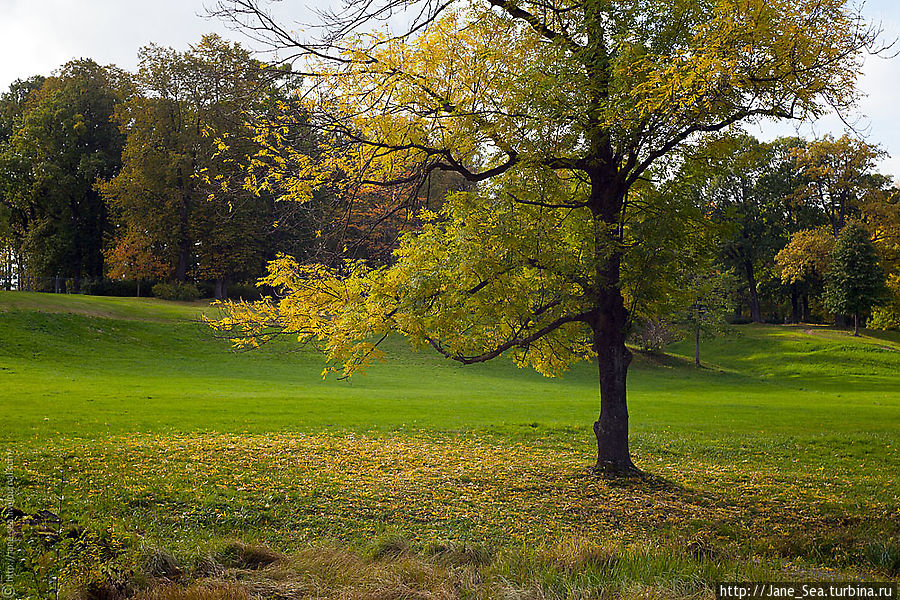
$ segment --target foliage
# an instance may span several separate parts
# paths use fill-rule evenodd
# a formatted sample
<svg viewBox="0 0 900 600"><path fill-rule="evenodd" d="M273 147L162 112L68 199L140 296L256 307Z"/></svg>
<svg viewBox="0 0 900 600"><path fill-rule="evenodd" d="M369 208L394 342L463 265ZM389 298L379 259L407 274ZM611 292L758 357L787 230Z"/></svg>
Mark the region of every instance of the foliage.
<svg viewBox="0 0 900 600"><path fill-rule="evenodd" d="M760 281L768 270L778 249L784 244L785 230L786 197L790 191L784 187L792 179L789 164L792 160L788 152L797 141L788 139L764 144L745 134L731 134L712 140L693 161L698 164L692 168L700 172L698 196L713 220L721 226L720 253L721 270L730 270L743 280L744 295L750 307L750 318L757 323L763 320L760 297Z"/></svg>
<svg viewBox="0 0 900 600"><path fill-rule="evenodd" d="M219 11L308 60L303 71L313 75L297 101L322 142L314 156L283 137L293 122L289 106L258 130L262 146L247 185L285 200L308 202L324 190L354 199L371 186L391 188L421 181L433 171L454 172L477 187L453 195L438 214L425 214L422 233L404 236L391 266L301 264L285 257L273 262L265 282L284 290L285 300L256 305L226 305L230 313L215 326L248 346L279 331L319 343L345 376L366 365L390 330L465 364L489 360L506 353L548 375L560 372L577 359L596 358L600 376L601 412L594 429L598 442L597 469L613 473L633 470L627 443L626 375L631 356L624 344L632 317L628 274L638 272L630 262L644 250L640 224L650 222L645 213L659 208L679 230L681 221L668 205L643 202L643 191L664 158L703 133L716 132L753 117L800 118L821 114L825 107L852 105L860 51L874 40L842 0L798 4L722 0L710 3L550 3L475 2L441 6L394 0L371 3L337 21L325 42L305 44L286 34L251 0L223 1ZM407 6L417 15L407 33L357 32L380 14Z"/></svg>
<svg viewBox="0 0 900 600"><path fill-rule="evenodd" d="M802 230L794 233L786 246L780 250L774 258L782 281L788 284L802 282L807 283L821 281L828 269L831 257L835 244L835 239L829 230L821 229L814 230Z"/></svg>
<svg viewBox="0 0 900 600"><path fill-rule="evenodd" d="M113 246L109 247L105 253L108 272L108 276L113 279L131 278L136 280L153 279L164 276L168 274L167 266L155 256L152 246L152 241L145 233L135 230L130 230L123 236L117 239Z"/></svg>
<svg viewBox="0 0 900 600"><path fill-rule="evenodd" d="M845 135L836 140L830 134L796 150L794 154L798 167L802 169L807 182L796 190L795 197L799 202L809 204L827 216L833 234L836 238L850 220L858 220L862 215L865 206L878 198L888 181L886 177L874 173L876 162L886 154L882 149L863 140Z"/></svg>
<svg viewBox="0 0 900 600"><path fill-rule="evenodd" d="M184 283L176 281L169 283L157 283L152 288L153 295L158 298L165 300L192 301L198 300L201 294L196 285L192 283Z"/></svg>
<svg viewBox="0 0 900 600"><path fill-rule="evenodd" d="M57 75L43 81L39 89L32 89L28 94L7 144L0 148L0 160L3 164L3 189L7 204L15 211L18 251L27 263L29 272L37 276L98 277L103 275L103 239L109 228L106 208L94 187L96 179L111 176L119 168L122 138L110 119L117 104L131 93L126 78L114 67L101 67L90 60L76 60L63 65Z"/></svg>
<svg viewBox="0 0 900 600"><path fill-rule="evenodd" d="M888 276L886 283L887 297L887 301L873 309L872 316L867 325L872 328L886 330L900 330L900 275L893 274Z"/></svg>
<svg viewBox="0 0 900 600"><path fill-rule="evenodd" d="M248 51L211 34L185 53L151 45L140 51L140 69L134 80L140 93L117 109L116 120L127 141L122 153L123 170L99 186L105 200L111 205L121 226L110 252L118 258L114 267L134 278L172 276L182 282L191 274L202 279L243 278L260 273L267 235L273 227L270 203L247 192L234 179L253 143L243 125L243 112L254 110L269 89L260 64L250 59Z"/></svg>
<svg viewBox="0 0 900 600"><path fill-rule="evenodd" d="M867 231L858 224L850 223L839 235L832 254L830 267L826 275L826 302L835 313L855 315L857 322L859 317L868 312L882 297L885 285L885 275L879 264L877 254Z"/></svg>

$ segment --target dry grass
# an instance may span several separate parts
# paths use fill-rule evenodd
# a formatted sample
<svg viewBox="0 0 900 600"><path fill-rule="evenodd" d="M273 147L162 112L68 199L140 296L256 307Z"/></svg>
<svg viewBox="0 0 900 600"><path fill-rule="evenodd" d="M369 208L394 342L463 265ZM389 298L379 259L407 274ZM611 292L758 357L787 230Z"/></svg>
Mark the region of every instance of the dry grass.
<svg viewBox="0 0 900 600"><path fill-rule="evenodd" d="M334 546L310 547L287 556L260 546L232 544L219 557L242 553L279 558L264 566L247 564L243 567L218 565L213 576L198 575L178 582L153 578L134 600L290 600L302 598L345 600L464 600L661 599L685 598L707 600L713 596L711 589L696 578L666 578L659 573L642 581L634 576L635 560L651 565L660 558L649 553L622 553L611 547L593 545L583 540L570 540L564 543L518 553L507 551L492 556L482 549L458 544L432 544L420 551L414 551L408 541L400 552L374 556L370 549L357 552ZM397 547L400 539L394 536L383 546Z"/></svg>

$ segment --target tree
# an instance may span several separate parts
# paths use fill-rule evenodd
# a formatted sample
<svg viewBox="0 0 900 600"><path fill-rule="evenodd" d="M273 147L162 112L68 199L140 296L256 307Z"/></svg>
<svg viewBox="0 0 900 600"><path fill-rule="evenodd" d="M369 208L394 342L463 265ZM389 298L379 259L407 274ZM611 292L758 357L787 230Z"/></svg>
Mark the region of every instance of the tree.
<svg viewBox="0 0 900 600"><path fill-rule="evenodd" d="M76 291L81 277L102 277L104 236L109 232L109 222L105 204L95 189L96 179L110 177L118 170L123 139L110 119L116 106L129 94L129 88L122 73L112 67L102 67L89 60L75 60L64 65L57 75L44 81L39 89L28 94L23 113L6 147L2 160L7 183L7 197L24 218L21 223L23 237L21 250L32 273L43 276L73 277Z"/></svg>
<svg viewBox="0 0 900 600"><path fill-rule="evenodd" d="M122 171L99 186L103 195L115 211L121 238L114 244L126 244L136 231L152 246L155 260L168 266L165 274L183 282L191 275L215 279L218 293L224 297L226 279L236 275L256 276L261 272L264 249L261 241L273 225L270 202L244 190L241 166L253 145L244 124L244 111L251 111L269 92L268 77L245 49L210 34L185 53L152 45L140 51L140 68L135 80L139 93L118 109L116 119L127 140L122 155Z"/></svg>
<svg viewBox="0 0 900 600"><path fill-rule="evenodd" d="M837 313L854 315L854 336L858 336L860 316L870 310L883 294L885 286L885 276L879 264L877 254L868 232L858 224L852 223L843 229L836 242L831 258L831 263L826 276L826 301L829 307Z"/></svg>
<svg viewBox="0 0 900 600"><path fill-rule="evenodd" d="M17 80L11 84L9 90L0 95L0 242L4 259L5 273L4 279L7 290L11 290L14 264L19 276L19 284L24 269L22 251L30 220L30 215L27 204L21 200L25 191L22 183L24 172L23 165L16 157L10 146L13 136L19 129L28 104L32 97L43 85L46 78L42 76L34 76L24 80Z"/></svg>
<svg viewBox="0 0 900 600"><path fill-rule="evenodd" d="M849 219L860 219L864 205L876 199L887 183L887 178L874 173L875 163L885 154L883 150L862 140L845 135L836 140L829 134L795 151L795 159L808 181L794 192L798 200L813 206L827 217L836 238L844 228Z"/></svg>
<svg viewBox="0 0 900 600"><path fill-rule="evenodd" d="M107 275L111 278L132 278L136 280L136 295L140 297L142 280L165 276L168 270L165 264L157 258L153 248L153 242L144 232L132 230L116 239L115 244L106 250Z"/></svg>
<svg viewBox="0 0 900 600"><path fill-rule="evenodd" d="M794 289L802 286L804 301L802 320L808 322L810 318L808 296L809 290L821 290L836 240L829 228L800 230L794 233L785 247L781 249L775 257L776 266L782 282L789 285ZM793 303L793 321L799 323L797 305Z"/></svg>
<svg viewBox="0 0 900 600"><path fill-rule="evenodd" d="M741 133L726 135L711 141L694 161L700 163L702 189L698 192L716 222L724 226L720 243L724 268L740 273L745 282L744 290L749 301L751 320L762 323L762 315L759 288L760 272L768 268L778 248L783 245L784 227L784 197L777 180L773 182L771 174L780 171L776 151L782 144L764 144L749 135Z"/></svg>
<svg viewBox="0 0 900 600"><path fill-rule="evenodd" d="M631 354L625 343L631 321L629 280L631 252L643 243L632 224L648 211L667 211L663 202L642 203L640 193L676 150L701 136L756 117L803 118L852 104L860 54L875 38L843 0L806 2L641 0L637 2L489 0L461 4L396 0L349 5L346 13L335 16L323 41L304 43L274 21L255 0L225 0L216 12L294 56L304 56L308 80L298 100L325 143L315 160L280 143L278 129L291 121L290 110L260 133L267 146L257 161L282 164L254 183L286 200L308 201L323 185L349 195L366 185L403 185L437 171L456 172L476 187L450 196L440 212L425 214L421 231L404 236L391 265L377 268L353 261L341 267L302 265L286 256L271 263L266 283L282 288L284 299L256 305L234 304L216 325L240 342L252 344L283 331L320 344L348 375L378 355L378 342L394 330L465 365L507 354L548 374L557 373L579 357L597 361L601 412L594 425L598 472L613 474L634 471L629 449L626 380ZM410 27L398 34L361 29L405 6L411 9Z"/></svg>

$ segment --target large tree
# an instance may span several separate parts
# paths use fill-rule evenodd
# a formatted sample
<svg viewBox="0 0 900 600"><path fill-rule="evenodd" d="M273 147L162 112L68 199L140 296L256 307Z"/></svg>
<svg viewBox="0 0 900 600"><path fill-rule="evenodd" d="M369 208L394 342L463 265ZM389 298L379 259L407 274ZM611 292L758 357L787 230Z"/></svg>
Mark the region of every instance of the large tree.
<svg viewBox="0 0 900 600"><path fill-rule="evenodd" d="M296 39L291 27L277 24L256 0L224 0L217 12L304 61L308 79L297 100L323 139L323 151L313 159L281 142L278 128L291 122L291 110L262 132L269 146L257 161L274 167L255 184L285 199L307 201L323 186L351 195L370 186L406 185L436 171L455 172L477 186L450 196L440 213L426 214L422 229L404 237L391 265L374 269L356 261L339 268L299 264L287 257L271 263L268 283L284 289L282 301L236 306L217 325L249 343L285 331L320 342L348 374L377 355L377 341L395 330L461 363L483 362L505 353L546 373L557 373L578 357L595 360L599 370L600 416L594 425L598 472L614 474L635 470L629 450L626 378L632 356L625 343L631 319L633 258L644 242L639 224L654 214L676 226L680 217L658 194L644 193L653 177L665 177L664 159L704 135L756 117L804 118L853 104L861 51L872 46L873 36L845 0L634 0L474 0L470 2L388 0L348 4L347 11L330 17L326 33L317 43ZM372 25L407 7L406 30L393 34Z"/></svg>
<svg viewBox="0 0 900 600"><path fill-rule="evenodd" d="M20 217L23 236L21 251L32 275L73 277L76 289L81 277L102 277L104 236L110 230L106 207L95 187L96 179L110 177L118 170L123 139L110 119L116 107L130 92L122 73L113 67L102 67L90 60L69 61L55 76L43 81L40 87L24 96L24 109L1 157L6 200ZM40 80L33 79L13 89L10 94L17 95Z"/></svg>
<svg viewBox="0 0 900 600"><path fill-rule="evenodd" d="M118 224L113 253L139 238L156 263L169 266L165 274L183 282L191 275L216 281L217 291L223 296L226 278L257 276L262 269L264 248L260 240L272 226L271 203L247 192L235 177L253 145L244 124L244 114L260 104L270 89L269 78L241 45L230 43L215 35L209 35L185 52L152 45L140 50L140 69L134 80L139 93L118 109L116 119L127 140L122 156L122 171L99 187L115 212ZM138 278L147 274L133 270L122 274Z"/></svg>
<svg viewBox="0 0 900 600"><path fill-rule="evenodd" d="M868 204L879 204L889 183L889 179L875 172L876 162L886 154L881 148L846 134L837 139L827 135L795 150L796 163L801 169L806 179L793 194L799 202L813 207L827 218L834 236L838 236L850 219L860 219Z"/></svg>

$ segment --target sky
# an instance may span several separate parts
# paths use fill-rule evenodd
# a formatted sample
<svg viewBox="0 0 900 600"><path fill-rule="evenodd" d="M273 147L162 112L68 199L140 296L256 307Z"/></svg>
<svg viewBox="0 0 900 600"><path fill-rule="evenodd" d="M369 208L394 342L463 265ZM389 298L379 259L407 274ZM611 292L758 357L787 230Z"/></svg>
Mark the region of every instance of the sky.
<svg viewBox="0 0 900 600"><path fill-rule="evenodd" d="M181 50L198 41L203 34L213 32L253 47L241 34L229 30L220 22L203 16L213 0L7 0L0 0L0 90L6 90L14 80L37 74L48 75L61 65L74 58L91 58L101 64L113 64L128 70L136 70L138 49L152 42ZM868 57L858 87L865 96L860 102L858 114L848 115L857 132L871 143L879 144L890 155L880 164L881 171L900 180L900 92L900 57L893 59ZM830 116L798 127L794 124L767 122L747 128L751 133L766 141L783 135L801 135L807 139L827 134L840 136L847 128L837 116ZM900 39L900 3L895 0L867 0L862 11L871 22L880 23L886 40ZM273 5L282 22L313 23L316 17L308 2L301 0L285 0Z"/></svg>

